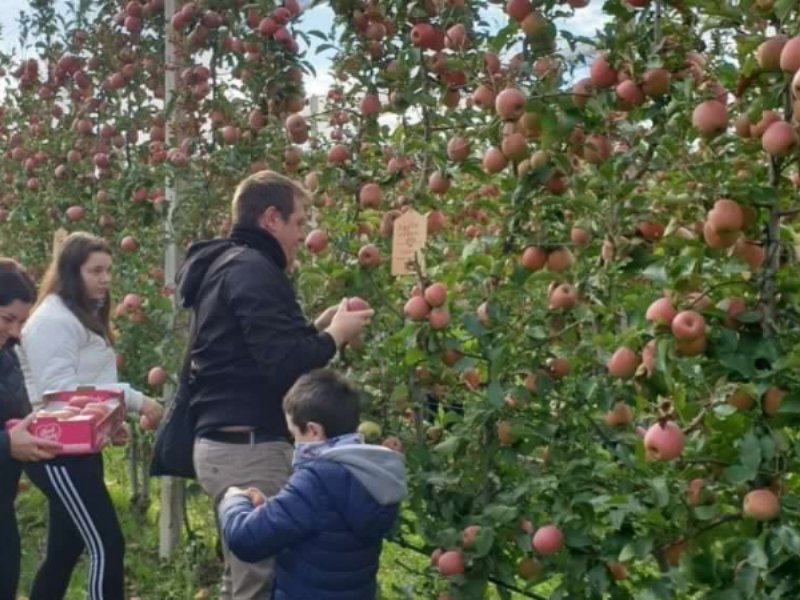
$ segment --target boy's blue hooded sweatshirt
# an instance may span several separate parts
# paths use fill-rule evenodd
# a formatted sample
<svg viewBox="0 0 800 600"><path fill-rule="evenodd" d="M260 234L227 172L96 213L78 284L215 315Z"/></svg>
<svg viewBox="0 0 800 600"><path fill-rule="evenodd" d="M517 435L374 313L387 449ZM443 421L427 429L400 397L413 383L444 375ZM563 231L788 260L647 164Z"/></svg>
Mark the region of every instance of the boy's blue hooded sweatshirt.
<svg viewBox="0 0 800 600"><path fill-rule="evenodd" d="M383 539L392 528L398 513L399 503L407 493L403 455L380 446L359 444L349 444L328 449L315 459L298 465L283 491L254 510L249 498L240 495L230 497L222 502L219 509L224 539L232 552L243 561L254 562L276 555L276 579L272 600L374 600L377 590L376 576Z"/></svg>

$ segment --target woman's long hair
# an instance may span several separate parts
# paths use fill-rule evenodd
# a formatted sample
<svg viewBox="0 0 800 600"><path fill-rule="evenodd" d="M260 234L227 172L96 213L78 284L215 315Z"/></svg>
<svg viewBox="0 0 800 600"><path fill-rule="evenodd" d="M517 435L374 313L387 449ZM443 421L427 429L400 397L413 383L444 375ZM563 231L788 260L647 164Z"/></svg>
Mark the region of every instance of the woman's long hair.
<svg viewBox="0 0 800 600"><path fill-rule="evenodd" d="M88 297L81 274L81 268L92 253L99 252L111 255L111 246L103 239L84 232L74 232L65 238L60 248L52 260L43 278L35 311L48 294L58 294L64 303L87 329L103 337L110 345L113 341L113 333L110 322L110 294L107 292L103 303L99 307L97 302Z"/></svg>
<svg viewBox="0 0 800 600"><path fill-rule="evenodd" d="M20 264L11 258L0 257L0 306L8 306L15 301L19 301L28 304L32 304L36 299L36 289L33 281Z"/></svg>

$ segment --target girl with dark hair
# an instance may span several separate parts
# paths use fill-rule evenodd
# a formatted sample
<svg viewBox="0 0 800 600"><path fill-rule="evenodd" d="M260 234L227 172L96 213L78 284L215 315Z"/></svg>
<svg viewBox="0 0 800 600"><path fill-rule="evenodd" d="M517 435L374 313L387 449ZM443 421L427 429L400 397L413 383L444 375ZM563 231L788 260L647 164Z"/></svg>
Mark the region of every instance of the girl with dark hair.
<svg viewBox="0 0 800 600"><path fill-rule="evenodd" d="M20 355L28 394L35 409L40 404L45 393L51 390L73 389L80 385L95 385L124 391L126 409L147 416L146 420L153 428L160 422L162 411L159 404L128 385L118 381L110 318L111 249L103 239L77 231L66 238L44 277L38 300L30 319L23 329ZM26 468L29 478L47 495L49 510L47 552L33 583L29 600L60 600L65 596L73 570L84 549L88 550L91 561L88 586L88 600L124 600L124 542L116 513L105 484L102 453L86 455L63 456Z"/></svg>
<svg viewBox="0 0 800 600"><path fill-rule="evenodd" d="M34 461L52 458L59 445L34 436L27 431L32 416L28 416L31 410L25 388L23 376L14 348L20 337L21 329L36 298L35 286L30 278L14 260L0 257L0 541L0 600L16 600L20 570L20 541L14 505L22 468L22 461ZM5 426L6 420L24 418L21 422L6 432Z"/></svg>

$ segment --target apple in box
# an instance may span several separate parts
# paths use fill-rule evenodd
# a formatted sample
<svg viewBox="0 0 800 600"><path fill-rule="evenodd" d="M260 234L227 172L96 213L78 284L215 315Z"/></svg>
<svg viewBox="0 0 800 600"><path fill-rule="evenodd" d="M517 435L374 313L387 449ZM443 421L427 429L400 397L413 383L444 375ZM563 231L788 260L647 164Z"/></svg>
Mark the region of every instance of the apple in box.
<svg viewBox="0 0 800 600"><path fill-rule="evenodd" d="M40 409L31 424L30 430L34 435L60 443L62 447L59 454L83 454L99 452L110 441L113 434L124 423L125 409L122 391L80 388L75 391L59 391L46 393L44 399L45 403L44 408ZM9 428L14 423L9 422Z"/></svg>

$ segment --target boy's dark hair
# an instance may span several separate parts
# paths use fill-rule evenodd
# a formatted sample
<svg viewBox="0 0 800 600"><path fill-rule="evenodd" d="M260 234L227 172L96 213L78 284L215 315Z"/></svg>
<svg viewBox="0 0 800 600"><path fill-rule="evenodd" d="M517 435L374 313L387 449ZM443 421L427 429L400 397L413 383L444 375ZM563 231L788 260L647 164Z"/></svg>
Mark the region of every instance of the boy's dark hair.
<svg viewBox="0 0 800 600"><path fill-rule="evenodd" d="M283 404L284 411L301 432L305 433L308 423L313 421L323 426L327 437L331 438L356 431L360 420L360 390L346 378L329 369L318 369L300 377L284 397Z"/></svg>

